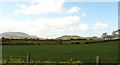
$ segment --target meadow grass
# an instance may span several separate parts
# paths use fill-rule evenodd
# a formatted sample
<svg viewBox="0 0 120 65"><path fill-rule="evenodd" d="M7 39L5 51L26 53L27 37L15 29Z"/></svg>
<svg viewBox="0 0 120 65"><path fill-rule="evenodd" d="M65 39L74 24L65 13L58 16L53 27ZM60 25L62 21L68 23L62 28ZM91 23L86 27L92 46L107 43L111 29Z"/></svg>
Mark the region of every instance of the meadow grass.
<svg viewBox="0 0 120 65"><path fill-rule="evenodd" d="M118 42L116 41L112 41L110 42L105 42L90 44L73 45L3 45L2 48L2 55L3 55L2 57L7 59L12 58L19 58L25 61L26 61L26 55L29 54L31 55L31 59L35 61L37 60L44 61L48 60L49 62L49 60L52 61L64 61L72 59L72 60L77 61L79 60L80 61L84 63L95 63L95 60L96 56L100 56L101 58L101 62L104 63L117 63L118 59Z"/></svg>

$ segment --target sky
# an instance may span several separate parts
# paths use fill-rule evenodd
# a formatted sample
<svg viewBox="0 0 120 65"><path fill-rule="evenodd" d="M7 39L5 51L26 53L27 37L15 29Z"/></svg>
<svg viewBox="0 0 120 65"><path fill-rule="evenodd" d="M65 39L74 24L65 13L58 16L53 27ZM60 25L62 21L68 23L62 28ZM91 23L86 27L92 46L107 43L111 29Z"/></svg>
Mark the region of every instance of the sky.
<svg viewBox="0 0 120 65"><path fill-rule="evenodd" d="M63 35L78 35L83 37L96 36L100 37L102 34L102 33L106 32L109 34L113 33L111 32L118 29L118 3L116 2L77 2L71 1L71 2L64 0L28 0L30 1L22 2L18 1L6 2L0 2L0 33L7 32L22 32L26 33L30 35L35 35L42 38L54 38L59 37Z"/></svg>

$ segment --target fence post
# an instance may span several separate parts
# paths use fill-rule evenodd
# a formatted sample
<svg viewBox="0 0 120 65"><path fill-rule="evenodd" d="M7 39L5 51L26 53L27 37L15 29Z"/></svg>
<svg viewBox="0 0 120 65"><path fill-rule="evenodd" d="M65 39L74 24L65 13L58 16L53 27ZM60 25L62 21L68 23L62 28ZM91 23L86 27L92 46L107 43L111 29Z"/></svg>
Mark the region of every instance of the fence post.
<svg viewBox="0 0 120 65"><path fill-rule="evenodd" d="M100 65L101 61L100 56L96 56L96 65Z"/></svg>
<svg viewBox="0 0 120 65"><path fill-rule="evenodd" d="M31 62L30 61L30 54L27 54L27 63Z"/></svg>

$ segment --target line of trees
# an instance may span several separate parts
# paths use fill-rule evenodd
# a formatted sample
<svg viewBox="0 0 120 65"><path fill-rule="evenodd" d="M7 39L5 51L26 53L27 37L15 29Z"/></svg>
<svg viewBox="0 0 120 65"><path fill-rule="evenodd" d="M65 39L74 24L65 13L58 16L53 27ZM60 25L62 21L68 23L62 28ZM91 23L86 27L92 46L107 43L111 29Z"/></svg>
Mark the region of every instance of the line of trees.
<svg viewBox="0 0 120 65"><path fill-rule="evenodd" d="M120 39L120 29L119 29L115 31L113 31L111 35L108 35L106 32L101 35L101 39L102 38L106 40L113 39Z"/></svg>

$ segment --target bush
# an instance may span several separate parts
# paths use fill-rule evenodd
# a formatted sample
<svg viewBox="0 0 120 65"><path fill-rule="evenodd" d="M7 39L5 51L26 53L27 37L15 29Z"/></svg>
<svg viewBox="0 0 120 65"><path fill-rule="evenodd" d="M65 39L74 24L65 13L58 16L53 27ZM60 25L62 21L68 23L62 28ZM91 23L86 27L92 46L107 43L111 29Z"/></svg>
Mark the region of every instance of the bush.
<svg viewBox="0 0 120 65"><path fill-rule="evenodd" d="M71 42L71 44L82 44L79 42Z"/></svg>

